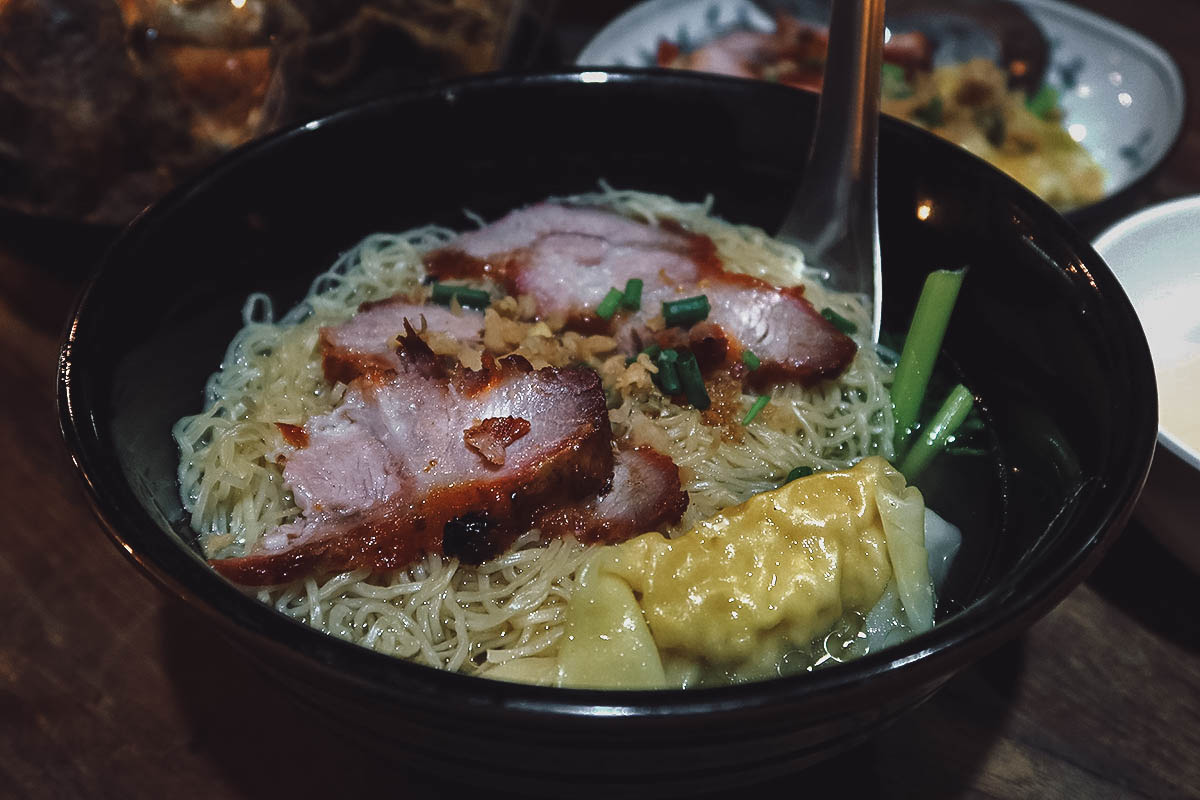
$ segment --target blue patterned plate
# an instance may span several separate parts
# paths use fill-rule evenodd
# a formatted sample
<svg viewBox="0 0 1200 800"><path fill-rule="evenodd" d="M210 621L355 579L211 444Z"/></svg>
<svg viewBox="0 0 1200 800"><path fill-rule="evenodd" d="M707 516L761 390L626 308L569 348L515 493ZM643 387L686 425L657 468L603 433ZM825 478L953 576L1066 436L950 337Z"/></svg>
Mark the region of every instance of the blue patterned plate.
<svg viewBox="0 0 1200 800"><path fill-rule="evenodd" d="M1148 173L1167 155L1181 131L1184 115L1185 93L1179 69L1167 53L1141 35L1100 16L1056 0L1016 0L1042 30L1050 49L1045 81L1059 90L1067 131L1084 146L1105 171L1104 199L1123 191ZM658 40L667 39L688 50L735 29L771 31L774 25L772 18L749 0L647 0L612 21L582 51L575 62L580 65L641 67L654 66Z"/></svg>

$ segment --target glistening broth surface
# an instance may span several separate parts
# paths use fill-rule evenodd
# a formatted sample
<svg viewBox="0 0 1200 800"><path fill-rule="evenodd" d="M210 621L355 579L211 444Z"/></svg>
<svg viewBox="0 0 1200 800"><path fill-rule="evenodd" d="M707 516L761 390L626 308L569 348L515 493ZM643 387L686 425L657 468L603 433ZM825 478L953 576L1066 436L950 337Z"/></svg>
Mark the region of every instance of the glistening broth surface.
<svg viewBox="0 0 1200 800"><path fill-rule="evenodd" d="M986 397L981 397L976 408L978 428L959 435L946 452L935 458L915 483L924 496L928 507L958 527L962 533L962 545L956 554L946 582L938 596L938 621L967 606L978 593L978 587L993 557L1005 521L1006 473L1003 446L989 420ZM940 399L959 378L949 365L941 364L931 381L930 397ZM924 419L932 412L936 401L927 405Z"/></svg>

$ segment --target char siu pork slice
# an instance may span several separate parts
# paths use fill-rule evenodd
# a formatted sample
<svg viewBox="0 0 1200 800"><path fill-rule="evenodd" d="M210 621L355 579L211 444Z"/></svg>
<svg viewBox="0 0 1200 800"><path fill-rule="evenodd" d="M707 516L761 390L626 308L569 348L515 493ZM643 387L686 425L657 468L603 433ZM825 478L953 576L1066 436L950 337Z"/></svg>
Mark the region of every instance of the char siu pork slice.
<svg viewBox="0 0 1200 800"><path fill-rule="evenodd" d="M644 532L663 529L679 521L688 505L688 495L681 488L678 468L671 458L649 447L639 447L616 453L611 489L605 493L543 512L536 523L544 532L560 535L570 534L585 542L619 542Z"/></svg>
<svg viewBox="0 0 1200 800"><path fill-rule="evenodd" d="M540 204L515 212L426 256L426 267L435 278L491 278L504 284L511 294L532 296L541 315L561 315L580 330L612 332L629 354L655 338L647 323L662 310L662 302L707 294L712 308L707 322L719 327L727 346L726 361L736 365L745 349L753 350L766 368L747 374L754 384L797 382L808 384L840 374L854 357L856 344L824 318L805 297L802 287L778 288L758 278L725 270L711 239L668 222L654 227L605 210ZM622 289L631 277L643 280L641 310L621 310L609 321L598 319L593 312L610 289Z"/></svg>
<svg viewBox="0 0 1200 800"><path fill-rule="evenodd" d="M284 453L284 477L302 514L296 521L266 533L247 556L212 561L217 570L234 581L250 585L277 584L303 575L369 566L380 569L400 567L431 551L477 562L500 553L545 510L581 501L611 487L613 474L612 436L601 383L595 372L587 368L533 370L522 359L486 360L484 370L443 369L410 326L401 343L396 372L367 374L351 382L341 406L306 422L301 435L293 435Z"/></svg>
<svg viewBox="0 0 1200 800"><path fill-rule="evenodd" d="M420 331L423 323L428 330L445 334L469 345L481 342L485 318L481 312L465 308L454 310L443 306L416 303L401 295L381 301L363 304L352 318L341 325L322 328L320 341L323 355L323 369L328 380L347 383L368 372L396 370L399 366L396 348L398 337L403 333L405 320Z"/></svg>

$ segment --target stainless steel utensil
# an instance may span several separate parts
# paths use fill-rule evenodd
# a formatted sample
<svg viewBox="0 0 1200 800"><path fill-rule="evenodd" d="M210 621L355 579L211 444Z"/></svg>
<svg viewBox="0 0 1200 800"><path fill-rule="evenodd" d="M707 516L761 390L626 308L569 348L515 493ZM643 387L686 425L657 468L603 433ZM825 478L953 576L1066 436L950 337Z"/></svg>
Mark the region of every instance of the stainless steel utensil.
<svg viewBox="0 0 1200 800"><path fill-rule="evenodd" d="M861 293L872 297L872 339L878 341L881 316L882 282L877 213L876 172L881 69L884 28L884 0L832 0L828 52L814 137L803 179L777 236L800 246L808 262L826 271L827 284L838 290Z"/></svg>

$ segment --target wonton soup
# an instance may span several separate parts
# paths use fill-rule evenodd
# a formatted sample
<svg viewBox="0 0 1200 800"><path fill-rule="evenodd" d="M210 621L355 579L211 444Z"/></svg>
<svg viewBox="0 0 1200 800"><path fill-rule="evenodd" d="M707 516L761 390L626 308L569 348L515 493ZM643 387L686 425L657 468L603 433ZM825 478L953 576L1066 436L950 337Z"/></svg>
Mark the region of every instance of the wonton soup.
<svg viewBox="0 0 1200 800"><path fill-rule="evenodd" d="M827 290L796 250L755 229L718 220L707 205L607 189L529 206L464 234L437 227L368 236L315 281L303 303L276 319L269 297L247 299L243 326L207 387L205 409L175 425L182 499L212 567L285 615L362 646L446 670L546 685L617 688L689 688L794 674L853 658L931 628L960 532L932 511L913 481L955 432L981 429L968 392L960 387L928 426L928 446L904 436L917 421L894 402L896 359L870 342L870 313L862 297Z"/></svg>

